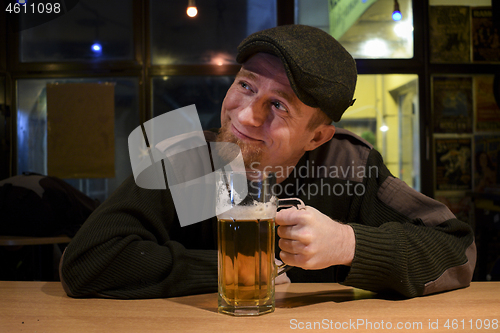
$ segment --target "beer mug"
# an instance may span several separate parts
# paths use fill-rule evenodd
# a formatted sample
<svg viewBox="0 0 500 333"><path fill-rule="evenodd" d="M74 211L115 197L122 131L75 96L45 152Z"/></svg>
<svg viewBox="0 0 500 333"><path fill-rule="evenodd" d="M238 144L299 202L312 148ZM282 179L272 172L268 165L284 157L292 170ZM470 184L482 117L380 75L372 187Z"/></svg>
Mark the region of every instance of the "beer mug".
<svg viewBox="0 0 500 333"><path fill-rule="evenodd" d="M292 201L299 202L298 209L305 204L299 199L291 199L281 200L277 199L273 192L273 188L276 184L275 174L267 174L257 171L219 171L216 175L216 207L218 235L218 312L238 316L258 315L273 312L275 307L274 291L275 287L275 277L284 272L290 267L275 264L275 218L278 207L298 206Z"/></svg>

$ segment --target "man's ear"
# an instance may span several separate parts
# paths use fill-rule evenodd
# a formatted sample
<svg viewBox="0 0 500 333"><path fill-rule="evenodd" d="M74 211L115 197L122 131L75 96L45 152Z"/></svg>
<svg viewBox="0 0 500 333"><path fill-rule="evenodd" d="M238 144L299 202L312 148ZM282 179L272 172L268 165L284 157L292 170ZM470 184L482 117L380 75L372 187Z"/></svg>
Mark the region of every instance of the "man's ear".
<svg viewBox="0 0 500 333"><path fill-rule="evenodd" d="M312 138L306 146L305 149L307 151L313 150L315 149L332 138L335 132L336 128L334 125L327 124L320 124L313 132L314 134Z"/></svg>

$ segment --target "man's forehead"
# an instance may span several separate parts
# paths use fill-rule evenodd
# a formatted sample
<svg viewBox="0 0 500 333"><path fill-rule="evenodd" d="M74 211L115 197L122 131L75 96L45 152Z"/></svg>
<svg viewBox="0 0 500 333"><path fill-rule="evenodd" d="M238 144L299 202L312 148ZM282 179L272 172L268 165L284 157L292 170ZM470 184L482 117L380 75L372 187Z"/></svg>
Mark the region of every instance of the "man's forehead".
<svg viewBox="0 0 500 333"><path fill-rule="evenodd" d="M283 64L280 59L276 56L270 54L264 53L257 53L250 58L244 63L242 65L242 72L248 72L252 73L276 80L277 81L290 87L290 83L286 74L285 68Z"/></svg>

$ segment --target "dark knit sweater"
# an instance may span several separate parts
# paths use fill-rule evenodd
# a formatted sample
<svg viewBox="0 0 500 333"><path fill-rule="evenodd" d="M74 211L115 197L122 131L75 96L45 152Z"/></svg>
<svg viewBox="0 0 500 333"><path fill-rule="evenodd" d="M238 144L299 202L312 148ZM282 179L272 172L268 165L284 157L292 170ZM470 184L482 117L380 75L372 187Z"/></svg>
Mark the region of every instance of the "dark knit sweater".
<svg viewBox="0 0 500 333"><path fill-rule="evenodd" d="M280 185L282 190L280 197L300 197L307 204L336 220L352 225L356 239L355 257L350 267L332 267L321 270L305 270L295 267L287 273L293 282L335 282L377 292L389 291L412 297L468 286L475 266L476 253L472 230L469 225L458 220L444 205L415 191L398 179L393 177L385 166L379 153L365 141L347 131L338 128L333 139L315 150L304 155L290 176ZM180 226L169 190L146 190L135 185L134 178L130 177L89 217L65 251L61 267L61 278L68 294L72 296L95 296L125 298L145 298L168 297L217 291L217 243L215 218L184 227Z"/></svg>

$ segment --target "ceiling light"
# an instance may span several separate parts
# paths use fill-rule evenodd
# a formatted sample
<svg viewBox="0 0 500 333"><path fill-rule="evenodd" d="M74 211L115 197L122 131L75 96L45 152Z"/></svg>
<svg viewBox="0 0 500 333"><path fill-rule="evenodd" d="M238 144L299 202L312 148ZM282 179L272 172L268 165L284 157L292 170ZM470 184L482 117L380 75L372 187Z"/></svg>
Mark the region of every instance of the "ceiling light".
<svg viewBox="0 0 500 333"><path fill-rule="evenodd" d="M399 4L397 0L394 0L394 9L392 15L392 19L395 21L400 21L402 19L402 15L400 11Z"/></svg>
<svg viewBox="0 0 500 333"><path fill-rule="evenodd" d="M189 0L187 10L187 15L190 17L195 17L197 15L198 11L194 0Z"/></svg>
<svg viewBox="0 0 500 333"><path fill-rule="evenodd" d="M95 42L95 43L91 45L91 49L94 54L94 55L99 56L102 54L102 46L99 42Z"/></svg>

